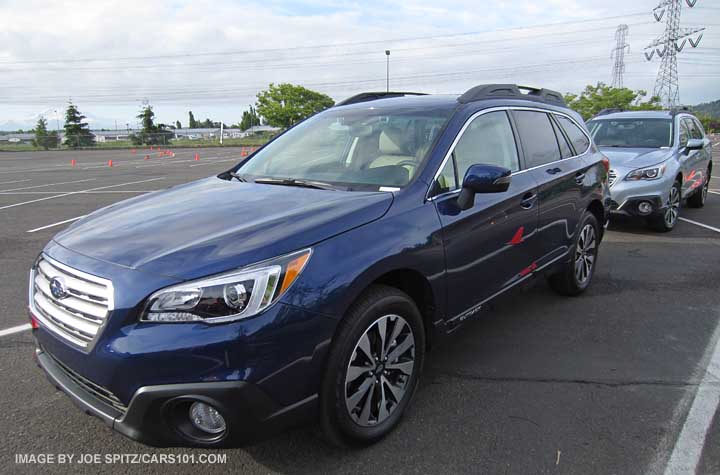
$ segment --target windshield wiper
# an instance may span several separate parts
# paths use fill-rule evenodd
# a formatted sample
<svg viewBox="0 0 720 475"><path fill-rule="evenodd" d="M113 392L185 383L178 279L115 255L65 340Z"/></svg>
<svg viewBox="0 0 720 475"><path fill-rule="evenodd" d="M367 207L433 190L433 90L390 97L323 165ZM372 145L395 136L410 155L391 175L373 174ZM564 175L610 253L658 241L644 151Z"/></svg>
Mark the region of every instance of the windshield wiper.
<svg viewBox="0 0 720 475"><path fill-rule="evenodd" d="M338 188L330 184L322 182L305 180L293 179L260 178L256 178L253 183L277 185L292 186L316 189L331 190L337 190Z"/></svg>
<svg viewBox="0 0 720 475"><path fill-rule="evenodd" d="M234 178L241 182L247 182L248 180L246 179L241 175L237 173L233 172L229 172L229 176L232 178Z"/></svg>

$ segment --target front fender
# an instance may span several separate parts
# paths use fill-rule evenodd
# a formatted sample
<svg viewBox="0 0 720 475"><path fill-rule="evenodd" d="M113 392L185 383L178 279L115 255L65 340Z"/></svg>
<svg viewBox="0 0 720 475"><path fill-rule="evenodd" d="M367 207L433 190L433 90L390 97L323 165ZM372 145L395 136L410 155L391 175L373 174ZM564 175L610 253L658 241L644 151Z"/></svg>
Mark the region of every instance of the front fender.
<svg viewBox="0 0 720 475"><path fill-rule="evenodd" d="M282 300L286 303L339 319L343 317L350 306L365 289L383 275L396 270L409 269L417 272L424 276L430 284L437 311L432 321L444 318L446 292L444 285L445 260L439 219L432 203L426 202L414 208L403 210L392 210L381 219L354 229L316 245L313 250L313 255L304 271Z"/></svg>

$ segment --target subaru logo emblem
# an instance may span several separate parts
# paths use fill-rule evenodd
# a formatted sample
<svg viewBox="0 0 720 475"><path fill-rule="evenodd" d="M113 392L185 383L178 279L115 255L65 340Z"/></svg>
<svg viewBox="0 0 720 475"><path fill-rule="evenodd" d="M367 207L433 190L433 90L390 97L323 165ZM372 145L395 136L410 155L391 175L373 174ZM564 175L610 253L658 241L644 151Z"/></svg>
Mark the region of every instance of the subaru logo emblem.
<svg viewBox="0 0 720 475"><path fill-rule="evenodd" d="M60 300L65 298L68 296L63 279L60 277L52 278L49 285L51 294L55 299Z"/></svg>

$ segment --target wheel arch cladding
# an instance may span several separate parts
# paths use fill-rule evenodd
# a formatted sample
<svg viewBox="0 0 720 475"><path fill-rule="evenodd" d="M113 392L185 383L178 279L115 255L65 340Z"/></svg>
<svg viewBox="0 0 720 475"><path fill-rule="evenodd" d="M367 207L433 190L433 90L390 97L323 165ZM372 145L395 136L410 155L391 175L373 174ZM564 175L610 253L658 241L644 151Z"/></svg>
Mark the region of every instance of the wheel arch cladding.
<svg viewBox="0 0 720 475"><path fill-rule="evenodd" d="M436 311L436 300L432 287L426 277L418 271L410 269L397 269L386 273L377 278L371 285L376 284L381 284L396 288L404 292L414 301L422 316L426 337L426 346L430 346L431 339L430 334Z"/></svg>

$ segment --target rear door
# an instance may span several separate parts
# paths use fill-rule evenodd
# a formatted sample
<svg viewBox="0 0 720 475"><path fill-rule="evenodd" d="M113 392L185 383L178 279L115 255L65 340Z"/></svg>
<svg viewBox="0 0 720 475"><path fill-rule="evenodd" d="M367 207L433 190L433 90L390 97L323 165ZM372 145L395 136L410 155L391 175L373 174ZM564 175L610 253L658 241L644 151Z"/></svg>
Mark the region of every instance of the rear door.
<svg viewBox="0 0 720 475"><path fill-rule="evenodd" d="M564 256L570 248L578 222L583 213L582 186L588 166L578 155L588 150L577 151L552 117L554 114L539 110L514 110L513 115L523 146L525 162L538 185L538 236L539 256L537 262L539 268ZM566 158L567 150L572 146L572 156Z"/></svg>
<svg viewBox="0 0 720 475"><path fill-rule="evenodd" d="M536 199L536 184L532 174L520 172L519 148L506 110L481 113L470 119L461 132L436 178L435 188L440 192L433 198L442 224L447 270L447 313L453 320L462 321L480 304L505 288L509 287L530 273L537 252L536 241L537 212ZM463 210L458 207L457 198L463 177L471 164L491 164L509 168L513 173L509 190L499 193L476 194L473 208Z"/></svg>

